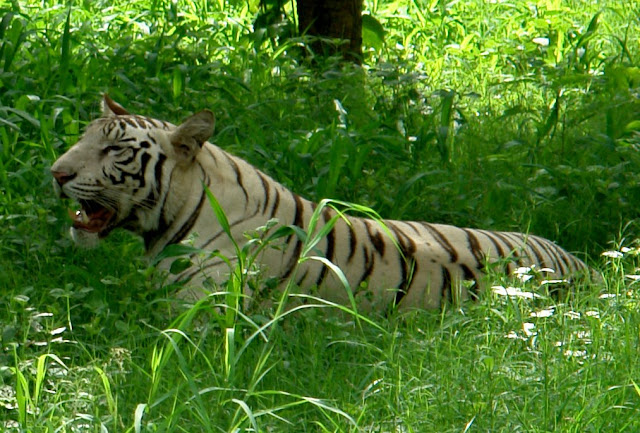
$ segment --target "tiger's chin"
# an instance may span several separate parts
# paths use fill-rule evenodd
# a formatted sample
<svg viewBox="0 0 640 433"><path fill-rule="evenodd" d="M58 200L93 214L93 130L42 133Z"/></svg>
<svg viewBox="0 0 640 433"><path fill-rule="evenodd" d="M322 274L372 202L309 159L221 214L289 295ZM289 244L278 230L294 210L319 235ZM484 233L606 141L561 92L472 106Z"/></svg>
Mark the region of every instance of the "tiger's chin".
<svg viewBox="0 0 640 433"><path fill-rule="evenodd" d="M75 244L79 247L87 249L91 249L97 247L100 241L100 237L98 233L89 232L81 229L76 229L75 227L71 227L69 231L72 239Z"/></svg>

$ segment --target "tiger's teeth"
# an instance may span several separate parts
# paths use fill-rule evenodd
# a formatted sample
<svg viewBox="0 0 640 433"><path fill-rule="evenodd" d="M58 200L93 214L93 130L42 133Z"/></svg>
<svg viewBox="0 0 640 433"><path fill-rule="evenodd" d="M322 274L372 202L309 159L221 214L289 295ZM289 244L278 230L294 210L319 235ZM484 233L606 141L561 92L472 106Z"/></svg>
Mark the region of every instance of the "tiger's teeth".
<svg viewBox="0 0 640 433"><path fill-rule="evenodd" d="M76 211L76 213L75 215L77 220L85 224L89 223L90 219L86 213L87 212L83 209Z"/></svg>

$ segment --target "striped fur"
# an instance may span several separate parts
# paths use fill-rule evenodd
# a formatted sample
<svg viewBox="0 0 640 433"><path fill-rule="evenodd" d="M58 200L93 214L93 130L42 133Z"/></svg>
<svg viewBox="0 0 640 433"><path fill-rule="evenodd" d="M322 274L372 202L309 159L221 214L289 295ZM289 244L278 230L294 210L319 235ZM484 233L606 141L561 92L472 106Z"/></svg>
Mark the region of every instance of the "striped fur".
<svg viewBox="0 0 640 433"><path fill-rule="evenodd" d="M307 229L310 217L317 205L300 197L249 164L206 141L213 131L214 116L207 111L196 114L177 127L166 122L131 114L105 96L103 117L92 122L79 142L53 164L54 184L61 195L77 199L84 210L75 215L73 232L79 241L87 243L107 235L113 228L122 227L142 235L149 256L156 256L168 245L178 243L195 234L195 246L207 250L217 250L227 257L235 255L233 245L223 231L208 202L203 184L211 190L226 213L235 239L243 243L243 234L264 225L270 219ZM555 269L549 278L565 278L588 269L583 262L546 239L521 233L488 231L421 222L385 221L394 243L379 224L373 220L350 217L348 222L341 218L318 246L326 258L342 269L357 297L365 307L380 309L395 305L401 308L434 308L453 296L468 297L466 280L480 282L484 265L505 258L505 271L512 272L516 267L533 265ZM260 260L264 275L276 277L281 284L293 276L301 290L317 289L319 296L341 303L349 303L346 292L334 274L318 261L307 261L297 267L303 243L293 235L284 239L285 248L264 250ZM227 280L228 266L220 260L213 259L180 273L176 279L189 281L189 296L202 296L200 283L207 277L219 282ZM325 207L321 215L326 223L334 216L334 210Z"/></svg>

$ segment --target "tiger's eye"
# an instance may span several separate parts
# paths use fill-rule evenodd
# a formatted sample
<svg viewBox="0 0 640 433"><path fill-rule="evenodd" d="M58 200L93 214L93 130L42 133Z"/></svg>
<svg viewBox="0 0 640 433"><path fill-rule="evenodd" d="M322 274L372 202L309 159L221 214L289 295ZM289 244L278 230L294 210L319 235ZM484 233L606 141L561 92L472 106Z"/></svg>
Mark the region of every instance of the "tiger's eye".
<svg viewBox="0 0 640 433"><path fill-rule="evenodd" d="M116 145L110 145L106 147L102 150L103 155L104 154L106 154L110 152L115 152L123 150L123 147Z"/></svg>

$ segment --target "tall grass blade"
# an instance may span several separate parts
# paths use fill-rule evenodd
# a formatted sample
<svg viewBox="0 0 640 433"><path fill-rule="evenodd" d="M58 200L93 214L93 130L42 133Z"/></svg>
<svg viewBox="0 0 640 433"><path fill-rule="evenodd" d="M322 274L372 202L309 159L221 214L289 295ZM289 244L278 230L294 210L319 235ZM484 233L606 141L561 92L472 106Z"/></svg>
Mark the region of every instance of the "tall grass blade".
<svg viewBox="0 0 640 433"><path fill-rule="evenodd" d="M57 355L53 354L44 354L39 356L36 364L36 375L35 386L33 392L33 403L35 407L39 407L40 398L42 391L47 371L47 360L52 360L65 370L68 370L68 368Z"/></svg>
<svg viewBox="0 0 640 433"><path fill-rule="evenodd" d="M7 29L11 23L14 15L13 12L7 12L3 17L0 23L0 60L4 59L4 52L7 47L8 41L5 40L5 34ZM7 68L3 66L3 69L6 73Z"/></svg>
<svg viewBox="0 0 640 433"><path fill-rule="evenodd" d="M174 101L178 100L182 94L183 90L183 75L180 67L175 67L173 71L172 86L172 92Z"/></svg>
<svg viewBox="0 0 640 433"><path fill-rule="evenodd" d="M36 129L40 130L40 121L31 114L24 110L19 109L11 107L4 107L5 110L13 113L25 120L32 126ZM7 125L10 126L10 124Z"/></svg>
<svg viewBox="0 0 640 433"><path fill-rule="evenodd" d="M16 401L18 408L18 423L22 426L25 430L27 426L27 410L32 404L30 399L28 382L26 378L21 371L17 368L15 368L16 384L15 391L16 389Z"/></svg>
<svg viewBox="0 0 640 433"><path fill-rule="evenodd" d="M246 417L249 421L249 422L252 427L253 431L258 432L262 431L258 427L255 417L252 411L248 405L243 401L235 398L231 400L238 405L241 410L245 413ZM239 420L234 427L238 430L244 422L243 420Z"/></svg>
<svg viewBox="0 0 640 433"><path fill-rule="evenodd" d="M94 366L94 370L99 376L105 393L105 397L107 402L108 409L114 420L115 423L117 419L117 405L112 392L110 383L109 379L104 371L99 366Z"/></svg>
<svg viewBox="0 0 640 433"><path fill-rule="evenodd" d="M454 100L456 95L455 91L445 90L440 91L441 101L441 105L440 120L436 133L438 149L441 157L441 161L445 163L451 162L451 157L450 144L451 139L450 135L451 131L453 112L453 108Z"/></svg>
<svg viewBox="0 0 640 433"><path fill-rule="evenodd" d="M347 279L343 272L340 268L324 257L316 256L311 256L307 259L318 261L330 269L339 280L347 293L353 311L357 313L356 301L354 297L353 292Z"/></svg>
<svg viewBox="0 0 640 433"><path fill-rule="evenodd" d="M71 33L70 29L71 25L70 21L71 15L71 4L69 4L65 24L61 41L60 63L59 67L60 73L60 81L61 85L60 88L64 90L66 87L67 82L69 73L70 53L71 39Z"/></svg>
<svg viewBox="0 0 640 433"><path fill-rule="evenodd" d="M228 382L232 383L234 381L232 379L235 371L234 366L236 362L235 347L235 328L227 328L225 331L225 352L224 356L225 366L225 374Z"/></svg>
<svg viewBox="0 0 640 433"><path fill-rule="evenodd" d="M212 424L210 419L209 410L202 399L202 396L194 379L194 375L189 367L187 360L183 352L180 348L177 340L172 337L176 335L188 342L198 353L201 353L198 347L183 331L175 329L170 329L161 333L166 337L169 344L172 348L172 351L177 358L181 374L186 381L190 391L191 395L189 402L192 403L196 414L199 419L202 426L205 427L205 431L211 431Z"/></svg>
<svg viewBox="0 0 640 433"><path fill-rule="evenodd" d="M2 24L6 24L5 30L6 34L2 39L3 41L1 45L0 45L3 51L3 55L0 59L4 59L3 69L4 73L9 71L16 56L21 46L27 39L27 31L24 22L20 19L13 19L13 14L9 20L5 23L4 18Z"/></svg>
<svg viewBox="0 0 640 433"><path fill-rule="evenodd" d="M205 186L204 186L207 197L218 221L226 235L228 236L231 241L233 238L228 220L224 211L216 198L212 192ZM235 249L238 250L237 244Z"/></svg>
<svg viewBox="0 0 640 433"><path fill-rule="evenodd" d="M147 404L142 403L137 405L135 410L134 417L134 432L137 433L142 433L142 421L145 411L147 407Z"/></svg>

